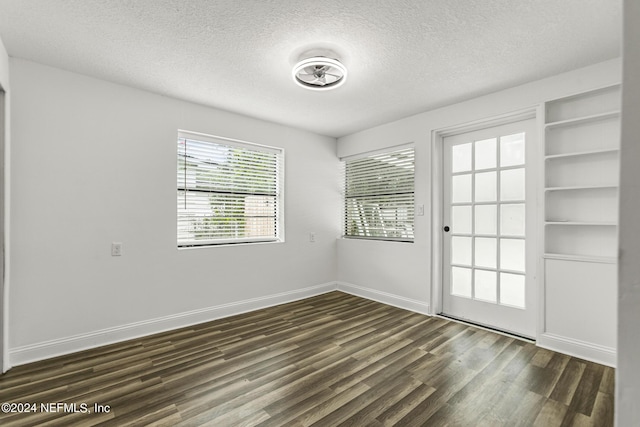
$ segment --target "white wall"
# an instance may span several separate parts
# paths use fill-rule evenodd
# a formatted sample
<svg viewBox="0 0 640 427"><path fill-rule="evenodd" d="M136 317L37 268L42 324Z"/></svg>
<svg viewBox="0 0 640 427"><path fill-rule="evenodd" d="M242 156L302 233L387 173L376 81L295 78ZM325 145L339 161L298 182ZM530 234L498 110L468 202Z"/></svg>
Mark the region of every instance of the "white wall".
<svg viewBox="0 0 640 427"><path fill-rule="evenodd" d="M640 155L640 67L640 3L635 0L625 0L624 6L623 79L623 98L621 156L619 248L618 335L618 361L616 375L616 426L640 426L640 365L638 355L640 351L640 274L640 190L640 171L637 166Z"/></svg>
<svg viewBox="0 0 640 427"><path fill-rule="evenodd" d="M340 201L335 139L314 134L117 85L11 57L13 150L12 157L12 289L10 303L10 350L15 364L116 340L323 292L327 287L308 288L329 283L334 288L337 274L335 240L339 232L338 220ZM178 128L285 148L285 243L176 250L176 140ZM110 257L111 241L123 242L123 257ZM308 232L316 232L316 243L309 243Z"/></svg>
<svg viewBox="0 0 640 427"><path fill-rule="evenodd" d="M8 354L9 344L8 338L9 334L8 327L9 300L8 296L9 288L9 257L10 253L9 248L10 235L9 224L9 205L10 151L10 99L9 76L9 58L5 48L0 38L0 87L5 91L4 144L5 163L4 168L5 213L4 224L4 239L5 251L4 280L4 290L0 285L0 293L4 293L0 298L0 315L2 319L1 323L3 330L0 334L1 343L0 344L0 359L3 363L0 367L1 372L8 370L10 366Z"/></svg>
<svg viewBox="0 0 640 427"><path fill-rule="evenodd" d="M342 157L361 153L403 143L412 142L416 143L416 204L425 204L425 216L416 218L415 229L416 238L414 244L346 239L338 240L338 279L347 289L349 284L366 288L361 294L378 295L384 300L415 307L431 308L431 220L431 131L493 117L534 106L546 100L620 82L621 60L612 60L591 66L446 107L420 114L338 139L338 155Z"/></svg>

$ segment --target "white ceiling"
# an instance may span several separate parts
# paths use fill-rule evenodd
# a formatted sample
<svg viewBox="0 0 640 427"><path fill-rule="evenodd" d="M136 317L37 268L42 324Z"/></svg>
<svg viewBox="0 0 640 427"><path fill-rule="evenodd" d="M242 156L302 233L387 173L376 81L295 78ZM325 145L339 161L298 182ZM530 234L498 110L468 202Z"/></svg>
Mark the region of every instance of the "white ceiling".
<svg viewBox="0 0 640 427"><path fill-rule="evenodd" d="M10 55L150 91L336 137L427 110L619 56L621 39L621 0L183 0L0 0L0 35ZM349 70L348 80L342 87L326 92L307 91L292 82L291 69L301 53L314 48L332 48Z"/></svg>

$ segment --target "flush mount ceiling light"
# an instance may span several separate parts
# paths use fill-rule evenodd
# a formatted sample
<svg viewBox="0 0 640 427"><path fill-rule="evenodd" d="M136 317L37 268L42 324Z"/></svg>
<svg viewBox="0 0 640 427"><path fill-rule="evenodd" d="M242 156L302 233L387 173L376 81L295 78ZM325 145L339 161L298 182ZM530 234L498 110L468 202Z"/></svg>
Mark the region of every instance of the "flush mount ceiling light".
<svg viewBox="0 0 640 427"><path fill-rule="evenodd" d="M326 90L333 89L340 86L345 82L347 75L347 70L338 60L320 56L316 56L299 61L294 67L292 74L295 82L302 87L313 90Z"/></svg>

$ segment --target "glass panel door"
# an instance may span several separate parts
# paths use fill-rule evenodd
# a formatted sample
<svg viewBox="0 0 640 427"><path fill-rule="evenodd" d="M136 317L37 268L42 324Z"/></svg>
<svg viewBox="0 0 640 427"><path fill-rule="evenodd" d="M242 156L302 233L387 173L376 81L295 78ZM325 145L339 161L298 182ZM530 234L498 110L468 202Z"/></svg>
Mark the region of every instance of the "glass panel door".
<svg viewBox="0 0 640 427"><path fill-rule="evenodd" d="M535 202L535 172L531 166L535 157L535 120L528 120L444 138L443 221L444 227L443 282L443 314L526 336L535 337L536 324L534 271L535 267Z"/></svg>

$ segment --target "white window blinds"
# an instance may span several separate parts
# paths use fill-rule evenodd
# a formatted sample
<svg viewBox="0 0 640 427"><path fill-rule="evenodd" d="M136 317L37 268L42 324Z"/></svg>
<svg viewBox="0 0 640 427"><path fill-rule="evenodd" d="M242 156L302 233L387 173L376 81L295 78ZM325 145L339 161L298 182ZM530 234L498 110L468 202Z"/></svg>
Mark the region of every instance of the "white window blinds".
<svg viewBox="0 0 640 427"><path fill-rule="evenodd" d="M282 227L281 202L281 181L283 158L283 150L227 139L180 132L177 141L177 206L178 210L177 229L178 247L200 246L217 244L274 241L280 240Z"/></svg>
<svg viewBox="0 0 640 427"><path fill-rule="evenodd" d="M413 242L414 235L414 148L405 148L389 152L345 160L345 214L344 233L345 237L378 239Z"/></svg>

